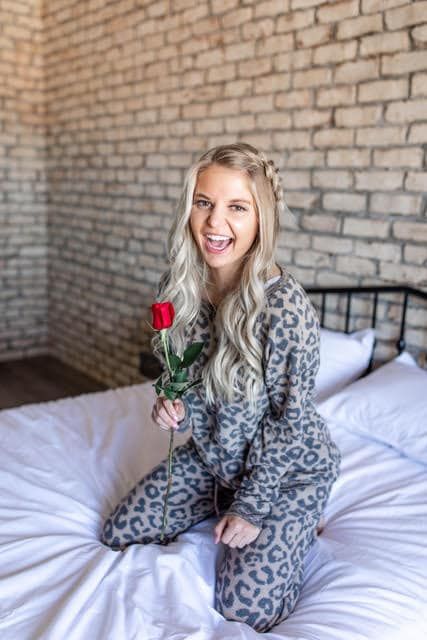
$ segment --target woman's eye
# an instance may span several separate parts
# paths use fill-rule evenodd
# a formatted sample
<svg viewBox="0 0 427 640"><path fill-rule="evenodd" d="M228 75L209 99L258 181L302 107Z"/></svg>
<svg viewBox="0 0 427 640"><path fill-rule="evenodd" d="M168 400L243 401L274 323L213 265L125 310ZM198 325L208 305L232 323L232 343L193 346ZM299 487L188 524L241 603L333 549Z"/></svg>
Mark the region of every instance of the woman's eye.
<svg viewBox="0 0 427 640"><path fill-rule="evenodd" d="M196 206L200 207L201 208L207 208L210 206L210 202L206 200L202 199L199 199L195 201Z"/></svg>
<svg viewBox="0 0 427 640"><path fill-rule="evenodd" d="M240 212L246 212L246 209L243 207L239 205L232 205L232 207L235 211Z"/></svg>

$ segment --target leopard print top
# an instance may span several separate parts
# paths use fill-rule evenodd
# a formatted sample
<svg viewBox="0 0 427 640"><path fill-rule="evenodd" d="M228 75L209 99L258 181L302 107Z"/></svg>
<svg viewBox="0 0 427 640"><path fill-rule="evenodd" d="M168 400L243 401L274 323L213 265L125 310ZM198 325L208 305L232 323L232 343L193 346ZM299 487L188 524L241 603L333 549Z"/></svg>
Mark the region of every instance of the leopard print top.
<svg viewBox="0 0 427 640"><path fill-rule="evenodd" d="M325 421L317 411L313 401L315 379L319 366L320 326L316 310L299 282L280 264L281 275L266 282L266 308L257 318L255 328L263 347L263 387L254 410L246 400L231 403L218 399L213 409L206 406L203 385L193 386L182 399L186 407L186 416L180 425L179 432L192 428L191 442L204 464L219 484L235 491L233 503L227 513L237 515L260 527L264 517L269 514L271 505L283 492L304 484L329 485L337 478L341 456L331 437ZM204 341L205 347L197 360L189 369L189 380L195 380L210 354L215 307L203 300L201 312L187 342ZM316 515L317 504L312 504L312 512Z"/></svg>

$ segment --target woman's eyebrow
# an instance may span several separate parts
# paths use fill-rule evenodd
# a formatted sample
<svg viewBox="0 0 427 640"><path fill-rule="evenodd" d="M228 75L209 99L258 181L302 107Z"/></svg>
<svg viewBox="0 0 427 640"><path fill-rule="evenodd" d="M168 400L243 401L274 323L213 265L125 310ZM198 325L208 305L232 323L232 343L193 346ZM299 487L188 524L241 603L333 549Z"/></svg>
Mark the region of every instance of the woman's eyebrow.
<svg viewBox="0 0 427 640"><path fill-rule="evenodd" d="M251 202L243 198L234 198L236 199L232 199L228 202L235 203L239 202L244 203L249 205L252 203ZM208 199L206 200L211 200L211 198L207 195L200 192L196 192L194 197L202 197Z"/></svg>

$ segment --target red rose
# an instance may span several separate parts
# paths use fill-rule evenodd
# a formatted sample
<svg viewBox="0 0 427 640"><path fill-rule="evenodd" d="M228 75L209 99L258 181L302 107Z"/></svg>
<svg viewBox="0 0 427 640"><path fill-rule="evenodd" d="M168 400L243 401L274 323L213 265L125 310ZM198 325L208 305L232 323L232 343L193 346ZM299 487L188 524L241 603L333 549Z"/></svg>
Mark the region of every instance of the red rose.
<svg viewBox="0 0 427 640"><path fill-rule="evenodd" d="M155 330L160 330L169 328L172 325L175 314L174 308L172 303L168 302L164 302L162 303L155 303L151 305L152 315L152 325Z"/></svg>

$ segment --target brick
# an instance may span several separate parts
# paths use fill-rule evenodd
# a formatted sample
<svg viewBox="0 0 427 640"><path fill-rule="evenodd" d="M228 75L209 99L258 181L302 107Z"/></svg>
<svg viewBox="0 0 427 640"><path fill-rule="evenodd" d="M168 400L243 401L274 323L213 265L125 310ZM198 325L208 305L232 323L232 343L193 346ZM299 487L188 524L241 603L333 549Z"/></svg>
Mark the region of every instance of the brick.
<svg viewBox="0 0 427 640"><path fill-rule="evenodd" d="M319 5L324 4L324 0L291 0L291 6L292 10L303 8L318 6Z"/></svg>
<svg viewBox="0 0 427 640"><path fill-rule="evenodd" d="M274 32L275 28L275 23L272 18L265 18L256 21L252 21L247 23L242 26L242 34L244 39L252 40L256 40L260 38L267 38L271 36Z"/></svg>
<svg viewBox="0 0 427 640"><path fill-rule="evenodd" d="M398 265L394 265L387 263L380 263L380 277L385 280L389 280L393 282L404 282L414 286L427 283L427 269L420 268L419 266L415 267L403 264Z"/></svg>
<svg viewBox="0 0 427 640"><path fill-rule="evenodd" d="M422 167L423 159L423 152L421 148L405 147L400 148L383 150L374 150L373 164L376 166L389 167L411 167L418 168Z"/></svg>
<svg viewBox="0 0 427 640"><path fill-rule="evenodd" d="M349 189L352 185L352 175L350 171L328 170L315 170L313 173L313 186L325 189Z"/></svg>
<svg viewBox="0 0 427 640"><path fill-rule="evenodd" d="M220 83L226 82L232 80L236 77L236 67L235 63L228 63L230 64L225 64L215 67L209 68L207 75L207 82L209 83L222 82Z"/></svg>
<svg viewBox="0 0 427 640"><path fill-rule="evenodd" d="M371 13L380 11L384 11L390 8L405 4L407 4L408 0L362 0L362 13Z"/></svg>
<svg viewBox="0 0 427 640"><path fill-rule="evenodd" d="M252 19L252 7L242 7L234 11L231 11L222 16L221 21L221 28L225 29L229 29L240 25Z"/></svg>
<svg viewBox="0 0 427 640"><path fill-rule="evenodd" d="M381 70L383 75L402 75L413 72L425 70L426 62L425 51L413 51L409 52L399 53L388 56L383 56Z"/></svg>
<svg viewBox="0 0 427 640"><path fill-rule="evenodd" d="M312 49L305 49L307 50L294 51L274 56L273 61L273 68L277 71L290 71L294 69L302 69L311 67L312 57Z"/></svg>
<svg viewBox="0 0 427 640"><path fill-rule="evenodd" d="M427 42L427 25L422 25L413 29L412 30L411 34L414 40L423 43Z"/></svg>
<svg viewBox="0 0 427 640"><path fill-rule="evenodd" d="M210 49L207 51L202 52L196 56L195 63L195 67L200 68L207 68L214 67L218 65L223 65L225 57L224 50L219 48L215 49Z"/></svg>
<svg viewBox="0 0 427 640"><path fill-rule="evenodd" d="M356 131L356 146L386 146L404 144L406 135L406 128L402 127L384 127L378 128L364 128Z"/></svg>
<svg viewBox="0 0 427 640"><path fill-rule="evenodd" d="M427 96L427 73L418 73L413 76L412 80L412 84L411 95L414 96Z"/></svg>
<svg viewBox="0 0 427 640"><path fill-rule="evenodd" d="M354 132L348 129L326 129L315 132L313 136L313 146L325 146L329 147L350 146L353 144Z"/></svg>
<svg viewBox="0 0 427 640"><path fill-rule="evenodd" d="M413 263L421 265L427 265L427 246L421 247L408 245L404 247L404 258L405 262Z"/></svg>
<svg viewBox="0 0 427 640"><path fill-rule="evenodd" d="M342 61L347 60L351 60L356 57L357 47L357 40L346 42L336 43L318 47L315 50L313 60L314 64L319 65L331 63L334 63L338 60Z"/></svg>
<svg viewBox="0 0 427 640"><path fill-rule="evenodd" d="M332 34L332 30L330 25L320 25L301 30L297 32L295 41L298 48L307 48L322 44L329 41Z"/></svg>
<svg viewBox="0 0 427 640"><path fill-rule="evenodd" d="M289 11L289 0L264 0L266 1L256 2L255 5L255 18L266 16L271 16L275 17L279 14L285 13Z"/></svg>
<svg viewBox="0 0 427 640"><path fill-rule="evenodd" d="M421 196L391 194L385 193L377 193L372 195L370 207L370 210L375 213L399 214L404 215L418 215L420 211L422 201Z"/></svg>
<svg viewBox="0 0 427 640"><path fill-rule="evenodd" d="M396 123L411 122L419 120L427 120L427 99L414 100L403 102L396 102L388 105L385 114L385 120L391 123Z"/></svg>
<svg viewBox="0 0 427 640"><path fill-rule="evenodd" d="M378 259L382 261L389 262L400 263L402 250L400 246L391 243L377 242L371 242L364 240L366 241L356 241L355 246L355 254L358 256Z"/></svg>
<svg viewBox="0 0 427 640"><path fill-rule="evenodd" d="M257 127L268 129L289 129L291 126L291 119L290 115L286 112L273 112L260 114L256 117L256 123Z"/></svg>
<svg viewBox="0 0 427 640"><path fill-rule="evenodd" d="M319 251L324 251L328 253L337 254L351 254L353 246L353 241L349 239L345 238L339 238L332 236L321 236L319 237L313 237L313 248Z"/></svg>
<svg viewBox="0 0 427 640"><path fill-rule="evenodd" d="M273 102L274 96L270 94L271 95L261 96L246 97L241 100L240 108L236 108L235 112L245 113L246 112L254 113L271 112L274 110L274 106Z"/></svg>
<svg viewBox="0 0 427 640"><path fill-rule="evenodd" d="M331 69L327 68L321 68L308 71L300 71L294 73L294 88L301 88L319 86L326 84L330 84L332 79L332 74Z"/></svg>
<svg viewBox="0 0 427 640"><path fill-rule="evenodd" d="M408 172L407 178L405 184L405 189L409 191L419 191L427 194L427 172Z"/></svg>
<svg viewBox="0 0 427 640"><path fill-rule="evenodd" d="M350 149L340 149L338 150L334 150L328 151L327 158L327 163L329 167L365 167L370 165L370 150Z"/></svg>
<svg viewBox="0 0 427 640"><path fill-rule="evenodd" d="M319 88L317 91L317 99L316 104L320 107L347 105L354 104L356 97L356 87L352 85L346 85L342 87L327 88Z"/></svg>
<svg viewBox="0 0 427 640"><path fill-rule="evenodd" d="M287 163L287 167L307 167L311 168L316 167L323 167L325 164L324 152L318 151L297 151L291 153L288 158Z"/></svg>
<svg viewBox="0 0 427 640"><path fill-rule="evenodd" d="M304 215L301 221L302 228L311 231L318 231L330 233L338 233L340 226L340 220L338 216L327 215L322 212L322 214L320 217L317 213L314 215Z"/></svg>
<svg viewBox="0 0 427 640"><path fill-rule="evenodd" d="M292 109L296 107L309 107L312 103L312 92L308 90L303 89L298 91L290 91L282 93L277 94L275 100L275 107L281 109Z"/></svg>
<svg viewBox="0 0 427 640"><path fill-rule="evenodd" d="M297 171L287 170L284 181L283 180L285 190L290 189L310 189L310 175L309 171Z"/></svg>
<svg viewBox="0 0 427 640"><path fill-rule="evenodd" d="M336 260L336 270L339 272L349 273L353 275L355 274L366 275L376 275L376 264L373 260L349 256L344 257L338 256Z"/></svg>
<svg viewBox="0 0 427 640"><path fill-rule="evenodd" d="M410 143L415 143L419 144L422 143L427 142L427 124L422 124L418 125L413 125L410 130L408 141Z"/></svg>
<svg viewBox="0 0 427 640"><path fill-rule="evenodd" d="M239 101L236 99L230 99L228 100L224 100L211 103L209 109L209 116L215 116L232 115L238 112L239 105Z"/></svg>
<svg viewBox="0 0 427 640"><path fill-rule="evenodd" d="M289 189L286 193L286 202L292 211L292 207L304 209L312 209L318 202L319 196L320 195L316 192L291 191Z"/></svg>
<svg viewBox="0 0 427 640"><path fill-rule="evenodd" d="M281 229L278 241L280 245L288 246L296 248L310 248L310 238L306 235L302 234L299 232L293 232L287 229Z"/></svg>
<svg viewBox="0 0 427 640"><path fill-rule="evenodd" d="M331 120L332 114L330 110L320 110L306 109L302 109L294 112L293 121L295 128L309 128L316 127L327 124L331 124Z"/></svg>
<svg viewBox="0 0 427 640"><path fill-rule="evenodd" d="M238 72L241 78L262 76L270 73L272 68L272 61L271 57L264 57L266 58L257 59L256 63L252 60L247 61L238 63Z"/></svg>
<svg viewBox="0 0 427 640"><path fill-rule="evenodd" d="M379 106L374 106L372 107L337 108L335 112L335 122L338 127L360 127L374 125L381 121L382 113L382 108Z"/></svg>
<svg viewBox="0 0 427 640"><path fill-rule="evenodd" d="M408 89L409 85L407 78L394 80L382 80L361 84L358 89L359 89L358 102L375 102L399 99L400 98L408 98Z"/></svg>
<svg viewBox="0 0 427 640"><path fill-rule="evenodd" d="M245 42L227 46L225 49L225 61L233 61L246 60L249 58L253 58L255 54L255 42Z"/></svg>
<svg viewBox="0 0 427 640"><path fill-rule="evenodd" d="M294 49L294 34L284 34L282 35L274 35L263 41L259 41L256 45L256 57L266 56L270 56L285 51L289 51Z"/></svg>
<svg viewBox="0 0 427 640"><path fill-rule="evenodd" d="M296 11L279 16L276 21L276 32L279 33L294 31L303 29L314 23L314 19L315 13L313 9L311 9L304 11Z"/></svg>
<svg viewBox="0 0 427 640"><path fill-rule="evenodd" d="M341 211L366 211L366 205L367 199L365 195L349 193L333 192L323 194L323 206L325 209Z"/></svg>
<svg viewBox="0 0 427 640"><path fill-rule="evenodd" d="M297 149L310 148L311 144L310 137L310 133L306 131L291 131L287 132L282 132L273 134L273 148L281 151L291 149Z"/></svg>
<svg viewBox="0 0 427 640"><path fill-rule="evenodd" d="M350 83L352 84L360 82L364 80L370 80L379 76L379 61L374 59L364 61L348 62L338 66L335 71L335 83Z"/></svg>
<svg viewBox="0 0 427 640"><path fill-rule="evenodd" d="M362 39L360 47L360 56L370 56L382 53L392 53L400 51L405 51L410 49L410 42L408 33L405 30L400 32L388 33L383 33L372 36L368 36Z"/></svg>
<svg viewBox="0 0 427 640"><path fill-rule="evenodd" d="M347 18L357 16L359 13L359 4L358 0L350 0L350 1L330 3L323 7L319 7L317 11L317 18L320 23L327 22L325 23L338 22Z"/></svg>
<svg viewBox="0 0 427 640"><path fill-rule="evenodd" d="M351 218L347 217L344 219L343 234L344 236L353 235L357 237L363 237L384 238L388 237L389 229L389 221L376 220L371 218Z"/></svg>
<svg viewBox="0 0 427 640"><path fill-rule="evenodd" d="M199 120L194 123L194 128L196 135L200 136L205 135L211 133L222 133L224 130L224 124L223 120L219 119L215 119L203 118L203 120ZM242 125L244 125L244 119L242 116ZM231 130L227 128L227 132ZM227 125L228 128L228 122Z"/></svg>
<svg viewBox="0 0 427 640"><path fill-rule="evenodd" d="M409 240L412 242L427 242L427 226L424 221L423 223L404 221L406 222L393 222L393 231L394 237L400 239Z"/></svg>
<svg viewBox="0 0 427 640"><path fill-rule="evenodd" d="M382 31L382 14L373 14L375 15L361 16L344 20L338 24L337 35L337 39L346 39L359 37L368 33L378 32Z"/></svg>
<svg viewBox="0 0 427 640"><path fill-rule="evenodd" d="M239 0L211 0L211 9L212 13L217 14L221 14L231 10L235 8L239 5Z"/></svg>
<svg viewBox="0 0 427 640"><path fill-rule="evenodd" d="M248 96L252 95L253 91L253 81L250 79L246 79L242 80L238 80L231 82L227 82L224 89L224 97L243 96Z"/></svg>
<svg viewBox="0 0 427 640"><path fill-rule="evenodd" d="M271 74L270 75L258 78L255 84L254 88L255 94L266 94L273 93L278 91L282 91L289 88L290 84L290 74ZM261 100L266 98L258 98Z"/></svg>
<svg viewBox="0 0 427 640"><path fill-rule="evenodd" d="M427 1L423 1L417 0L416 2L412 2L401 8L389 9L385 14L385 21L387 28L391 30L398 29L426 22L427 10Z"/></svg>
<svg viewBox="0 0 427 640"><path fill-rule="evenodd" d="M253 114L249 115L238 116L226 118L225 123L225 131L229 133L236 133L242 131L252 131L255 127L255 118Z"/></svg>
<svg viewBox="0 0 427 640"><path fill-rule="evenodd" d="M327 267L332 268L332 263L331 256L325 253L308 249L298 250L294 252L295 259L295 263L302 266Z"/></svg>
<svg viewBox="0 0 427 640"><path fill-rule="evenodd" d="M403 187L403 179L404 175L403 171L377 171L372 170L364 172L356 172L355 176L356 186L356 190L377 191L379 187L385 190L395 190Z"/></svg>

